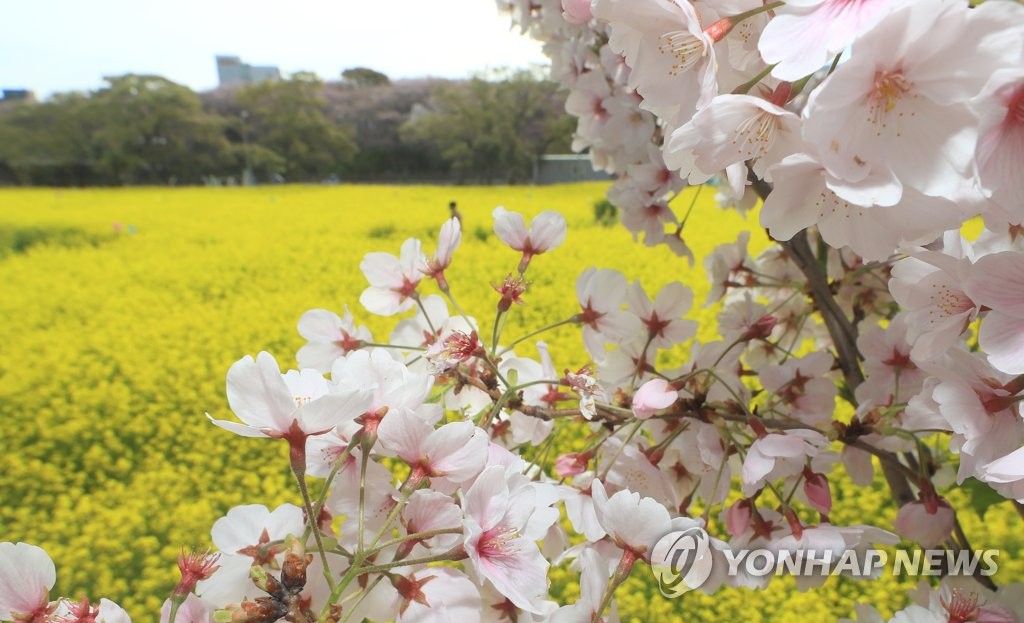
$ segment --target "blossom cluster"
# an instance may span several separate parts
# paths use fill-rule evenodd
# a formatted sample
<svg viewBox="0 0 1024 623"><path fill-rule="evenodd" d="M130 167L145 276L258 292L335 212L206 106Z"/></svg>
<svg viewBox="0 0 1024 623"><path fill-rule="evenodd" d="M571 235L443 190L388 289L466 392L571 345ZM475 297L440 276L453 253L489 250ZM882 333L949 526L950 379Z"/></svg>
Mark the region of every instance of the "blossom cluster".
<svg viewBox="0 0 1024 623"><path fill-rule="evenodd" d="M299 322L298 369L284 371L269 352L242 358L227 371L227 401L239 421L209 418L232 434L283 440L303 505L236 507L213 526L218 555L182 555L182 582L164 607L167 621L529 620L615 621L615 593L638 567L661 564L654 544L671 531L708 529L712 575L699 589L764 588L771 576L724 575L726 552L743 549L828 552L834 562L848 552L906 540L955 552L972 549L945 486L974 479L1015 503L1024 504L1024 382L1022 221L1024 217L1024 7L1008 0L991 0L975 8L960 0L748 2L668 0L499 0L523 29L544 40L578 123L576 148L589 150L596 166L618 176L609 196L636 237L694 259L684 231L690 214L677 215L670 201L688 185L711 184L723 206L746 210L760 201L760 221L777 244L754 256L744 234L703 258L713 284L707 302L720 304L717 339L694 340L698 327L685 317L695 300L687 283L641 284L612 269L594 266L577 277L573 313L511 340L505 335L508 318L531 299L540 265L566 240L566 220L553 211L527 221L514 211L495 208L493 233L510 250L507 276L493 284L493 323L481 323L458 303L461 282L451 279L463 233L459 219L444 222L429 254L420 239L408 238L397 252L369 252L359 266L368 284L358 301L369 314L399 318L385 339L376 339L349 309L308 311ZM113 605L50 599L54 573L48 558L31 545L5 543L4 555L29 574L2 576L0 620L119 620ZM968 584L921 590L891 621L1013 621L1021 614L1020 589L979 576ZM876 461L899 510L892 526L832 522L833 483L838 465L860 486L874 482ZM577 326L588 359L573 361L536 338L560 326ZM580 599L564 605L550 599L550 567L569 564L579 575ZM567 430L585 432L581 450L561 453L553 440ZM986 230L974 241L961 236L963 222L980 214ZM817 576L793 579L801 589L824 581ZM310 491L307 475L325 479L321 490ZM883 620L865 605L857 620ZM854 409L853 417L840 417L839 399Z"/></svg>

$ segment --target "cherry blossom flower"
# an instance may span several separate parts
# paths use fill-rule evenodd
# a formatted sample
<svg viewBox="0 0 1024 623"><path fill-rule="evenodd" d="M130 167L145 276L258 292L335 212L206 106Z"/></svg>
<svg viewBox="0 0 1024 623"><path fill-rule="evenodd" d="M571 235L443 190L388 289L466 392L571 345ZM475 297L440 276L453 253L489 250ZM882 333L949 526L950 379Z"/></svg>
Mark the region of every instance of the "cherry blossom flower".
<svg viewBox="0 0 1024 623"><path fill-rule="evenodd" d="M500 205L493 211L495 235L513 249L523 253L519 266L519 272L523 274L534 256L553 250L564 242L567 229L566 221L562 215L553 211L545 211L533 218L529 231L521 214L509 211Z"/></svg>
<svg viewBox="0 0 1024 623"><path fill-rule="evenodd" d="M531 512L555 502L555 495L547 499L530 486L510 486L510 474L503 467L489 467L483 471L465 494L464 503L464 546L475 571L481 578L489 581L502 594L523 610L539 614L546 608L548 562L543 557L535 541L543 535L529 532ZM554 517L544 529L554 522Z"/></svg>
<svg viewBox="0 0 1024 623"><path fill-rule="evenodd" d="M939 379L931 394L939 414L953 434L950 444L951 449L960 453L960 462L957 479L959 483L970 476L984 477L980 466L1007 455L1024 445L1024 422L1020 414L1020 405L1015 398L1017 391L1011 382L1013 377L999 372L986 363L982 357L959 349L950 351L940 365L931 364L925 369Z"/></svg>
<svg viewBox="0 0 1024 623"><path fill-rule="evenodd" d="M936 590L922 582L910 595L915 603L894 614L891 623L948 623L952 622L969 623L1013 623L1018 621L1019 600L1016 604L1010 595L1004 595L1002 590L995 594L983 587L970 576L946 576Z"/></svg>
<svg viewBox="0 0 1024 623"><path fill-rule="evenodd" d="M828 376L834 361L830 353L818 351L798 359L792 358L779 365L768 365L760 370L760 378L765 391L772 394L769 404L773 407L796 419L813 426L824 424L831 420L835 404L836 389L835 382Z"/></svg>
<svg viewBox="0 0 1024 623"><path fill-rule="evenodd" d="M451 369L462 363L466 362L481 352L482 345L475 331L467 334L461 331L453 331L442 339L437 341L429 347L425 353L431 372L435 374L439 374Z"/></svg>
<svg viewBox="0 0 1024 623"><path fill-rule="evenodd" d="M83 596L79 602L73 602L66 600L60 602L51 619L55 623L132 623L126 611L114 602L104 598L94 607L87 598Z"/></svg>
<svg viewBox="0 0 1024 623"><path fill-rule="evenodd" d="M479 620L482 605L479 591L465 575L456 569L441 567L434 567L427 569L418 570L408 575L396 575L391 579L397 594L390 612L397 612L396 623L442 623Z"/></svg>
<svg viewBox="0 0 1024 623"><path fill-rule="evenodd" d="M867 260L885 260L899 248L931 242L945 230L959 228L962 213L956 204L943 198L927 196L913 189L891 185L876 171L856 183L843 181L830 174L826 168L810 155L800 153L790 156L771 169L775 187L765 201L760 214L761 223L777 240L789 240L802 229L816 225L823 239L834 248L848 247Z"/></svg>
<svg viewBox="0 0 1024 623"><path fill-rule="evenodd" d="M979 336L980 343L993 367L1009 374L1024 374L1024 289L1024 256L1015 251L1005 251L987 255L979 259L970 270L970 276L965 288L969 297L978 304L991 308L984 319Z"/></svg>
<svg viewBox="0 0 1024 623"><path fill-rule="evenodd" d="M443 271L451 264L454 251L458 248L461 242L461 224L458 218L453 217L442 225L439 235L438 246L434 255L426 264L425 274L436 280L440 289L445 292L449 287Z"/></svg>
<svg viewBox="0 0 1024 623"><path fill-rule="evenodd" d="M911 347L906 338L908 328L905 316L898 316L884 328L870 323L861 331L857 341L858 349L864 357L865 382L858 386L855 393L859 403L871 402L878 404L900 403L906 402L913 396L921 391L926 374L911 360L910 353Z"/></svg>
<svg viewBox="0 0 1024 623"><path fill-rule="evenodd" d="M807 459L816 457L828 446L828 440L818 432L804 429L797 429L781 433L768 434L754 441L748 450L742 466L742 490L744 495L748 497L761 489L767 482L782 478L788 478L800 474L804 468Z"/></svg>
<svg viewBox="0 0 1024 623"><path fill-rule="evenodd" d="M346 306L344 316L340 317L333 312L322 309L310 310L303 314L298 323L298 333L309 342L298 350L296 356L297 360L301 368L312 368L324 373L329 372L335 360L361 347L362 343L372 341L372 336L369 330L362 326L356 327L353 317Z"/></svg>
<svg viewBox="0 0 1024 623"><path fill-rule="evenodd" d="M350 420L364 413L371 404L371 394L361 390L339 390L332 393L328 383L319 372L309 369L282 374L274 357L264 350L254 359L248 355L231 366L227 376L228 401L232 410L242 423L214 419L207 414L213 424L242 436L284 438L295 444L304 443L307 436L323 434L346 420Z"/></svg>
<svg viewBox="0 0 1024 623"><path fill-rule="evenodd" d="M50 608L49 592L56 582L56 572L53 562L43 549L26 543L1 542L0 547L0 621L23 620L32 622L44 620Z"/></svg>
<svg viewBox="0 0 1024 623"><path fill-rule="evenodd" d="M174 623L213 623L213 618L214 610L196 595L191 593L187 595L182 604L176 612ZM167 599L164 603L161 609L160 623L170 623L171 600Z"/></svg>
<svg viewBox="0 0 1024 623"><path fill-rule="evenodd" d="M693 292L680 282L671 282L662 287L652 303L642 286L637 282L631 285L626 294L627 308L638 317L647 329L652 345L656 348L669 348L690 338L696 333L696 322L681 317L690 310L693 302Z"/></svg>
<svg viewBox="0 0 1024 623"><path fill-rule="evenodd" d="M991 193L991 198L1008 216L1007 220L1017 223L1024 220L1024 178L1016 173L1024 167L1024 71L1018 66L995 72L975 106L981 116L979 132L980 136L975 153L981 185ZM1024 16L1018 15L1015 23L1020 23ZM1018 5L1009 10L1022 11Z"/></svg>
<svg viewBox="0 0 1024 623"><path fill-rule="evenodd" d="M608 269L598 269L591 267L582 273L576 283L577 296L583 311L576 316L578 322L583 325L583 338L588 351L595 360L603 360L605 355L604 346L606 341L621 341L632 337L641 331L641 322L634 314L619 309L626 295L627 281L619 271Z"/></svg>
<svg viewBox="0 0 1024 623"><path fill-rule="evenodd" d="M247 597L255 597L260 594L248 577L252 565L277 564L284 552L283 540L290 535L301 535L305 527L305 521L302 509L290 504L284 504L271 511L266 506L253 504L234 507L215 522L211 530L212 541L221 553L218 559L218 569L207 579L197 581L196 592L205 603L220 607L240 602Z"/></svg>
<svg viewBox="0 0 1024 623"><path fill-rule="evenodd" d="M597 612L600 607L609 579L608 562L604 560L594 547L586 547L577 556L576 563L580 572L580 597L574 604L563 606L553 613L550 619L551 623L592 623ZM601 621L605 623L612 623L619 620L613 602L612 607L605 611Z"/></svg>
<svg viewBox="0 0 1024 623"><path fill-rule="evenodd" d="M917 362L934 359L953 346L961 334L978 315L978 307L965 291L964 286L969 279L972 255L967 243L958 241L959 235L947 239L955 243L947 248L947 252L921 251L896 263L893 267L889 288L894 298L906 312L907 338L912 344L911 355Z"/></svg>
<svg viewBox="0 0 1024 623"><path fill-rule="evenodd" d="M684 168L679 172L693 182L704 182L714 173L751 160L754 173L761 179L772 181L770 167L801 148L800 120L797 115L782 108L790 91L788 82L768 99L748 95L734 94L718 95L706 106L697 111L690 120L672 132L665 144L666 162L673 168ZM740 188L746 179L746 166L740 166Z"/></svg>
<svg viewBox="0 0 1024 623"><path fill-rule="evenodd" d="M869 30L883 18L906 2L887 0L870 0L866 2L850 2L846 0L799 0L795 2L787 2L766 25L758 41L758 47L765 62L773 66L772 75L780 79L793 81L815 72L850 45L858 36Z"/></svg>
<svg viewBox="0 0 1024 623"><path fill-rule="evenodd" d="M462 529L462 511L455 503L452 497L437 491L421 488L413 493L402 511L402 522L408 534L413 534L445 529ZM440 553L449 549L462 539L459 534L439 534L423 540L417 540L414 545L425 553ZM419 555L414 548L403 544L401 547L409 549L415 557Z"/></svg>
<svg viewBox="0 0 1024 623"><path fill-rule="evenodd" d="M592 5L594 17L610 23L611 31L609 46L617 53L622 54L631 70L627 88L637 91L644 99L642 107L654 113L672 128L680 125L697 109L705 105L717 93L716 62L712 37L704 32L696 10L687 0L596 0Z"/></svg>
<svg viewBox="0 0 1024 623"><path fill-rule="evenodd" d="M366 254L359 266L371 285L360 295L360 303L372 313L384 316L390 316L410 309L414 303L413 297L417 296L417 288L420 282L429 269L419 240L410 238L403 243L399 257L383 252L374 252Z"/></svg>
<svg viewBox="0 0 1024 623"><path fill-rule="evenodd" d="M968 175L977 134L976 121L965 103L980 92L988 77L988 72L976 72L977 67L1000 67L1002 52L984 44L994 27L992 20L1000 9L983 6L971 10L966 3L941 0L925 0L911 3L887 15L879 24L853 42L848 62L842 63L809 97L804 113L804 138L813 145L826 168L838 177L855 183L874 171L882 172L891 185L911 186L925 194L937 196L954 192Z"/></svg>
<svg viewBox="0 0 1024 623"><path fill-rule="evenodd" d="M487 455L488 437L486 433L469 422L451 422L436 429L407 409L399 409L390 412L381 422L377 430L381 444L395 453L413 469L413 474L410 478L445 478L455 483L465 482L476 476L484 466Z"/></svg>

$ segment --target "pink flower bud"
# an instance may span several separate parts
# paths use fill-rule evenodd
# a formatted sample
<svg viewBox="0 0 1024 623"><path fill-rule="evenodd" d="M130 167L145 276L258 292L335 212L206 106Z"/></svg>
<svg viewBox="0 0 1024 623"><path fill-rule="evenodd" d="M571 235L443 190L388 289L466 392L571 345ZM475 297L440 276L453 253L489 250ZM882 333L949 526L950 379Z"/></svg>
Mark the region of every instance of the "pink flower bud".
<svg viewBox="0 0 1024 623"><path fill-rule="evenodd" d="M592 453L586 452L582 453L572 453L564 454L558 457L555 462L554 469L555 473L561 478L568 478L583 473L586 469L590 459L593 457Z"/></svg>
<svg viewBox="0 0 1024 623"><path fill-rule="evenodd" d="M823 474L811 472L810 470L805 470L804 475L804 482L803 489L810 505L821 514L828 515L831 509L832 501L828 480Z"/></svg>
<svg viewBox="0 0 1024 623"><path fill-rule="evenodd" d="M725 517L725 521L728 532L734 536L739 536L747 531L751 525L752 513L752 502L748 499L744 499L736 502L726 510Z"/></svg>
<svg viewBox="0 0 1024 623"><path fill-rule="evenodd" d="M587 23L592 19L591 0L562 0L563 18L569 23L578 25Z"/></svg>
<svg viewBox="0 0 1024 623"><path fill-rule="evenodd" d="M899 511L893 526L899 535L907 539L918 543L925 548L936 547L950 537L954 529L955 513L949 504L942 498L937 498L937 503L933 505L926 505L922 500L917 500L904 505ZM934 506L934 510L927 507Z"/></svg>
<svg viewBox="0 0 1024 623"><path fill-rule="evenodd" d="M637 419L648 419L658 411L670 407L679 398L677 390L671 387L668 382L663 379L654 379L643 384L637 391L633 398L632 410Z"/></svg>

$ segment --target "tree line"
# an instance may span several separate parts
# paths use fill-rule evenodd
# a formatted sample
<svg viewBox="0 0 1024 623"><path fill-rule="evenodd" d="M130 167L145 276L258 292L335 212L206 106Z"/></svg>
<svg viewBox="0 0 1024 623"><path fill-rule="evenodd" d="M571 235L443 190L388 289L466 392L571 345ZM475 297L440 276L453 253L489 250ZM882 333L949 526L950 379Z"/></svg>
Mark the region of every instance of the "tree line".
<svg viewBox="0 0 1024 623"><path fill-rule="evenodd" d="M363 67L343 71L341 81L325 83L310 73L297 73L287 79L199 93L159 76L131 74L106 78L104 87L90 93L59 93L42 102L0 102L0 184L63 186L208 184L347 181L436 181L497 183L529 181L537 155L569 152L574 124L565 112L556 84L523 70L459 81L428 79L390 81L386 75Z"/></svg>

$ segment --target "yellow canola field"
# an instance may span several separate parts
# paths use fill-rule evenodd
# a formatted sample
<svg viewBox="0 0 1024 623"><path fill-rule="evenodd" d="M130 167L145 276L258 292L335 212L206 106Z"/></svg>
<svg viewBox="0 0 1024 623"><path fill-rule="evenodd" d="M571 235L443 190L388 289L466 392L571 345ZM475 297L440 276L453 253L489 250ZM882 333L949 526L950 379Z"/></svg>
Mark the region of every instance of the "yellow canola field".
<svg viewBox="0 0 1024 623"><path fill-rule="evenodd" d="M666 249L638 246L621 226L606 228L593 224L592 203L603 196L606 185L595 183L544 187L297 186L225 189L0 190L0 415L5 437L0 462L0 540L32 542L45 548L57 563L59 593L108 597L124 605L137 621L156 621L160 605L178 578L174 560L182 547L208 547L211 523L237 503L299 503L288 474L284 443L239 438L209 424L203 413L230 419L224 392L226 369L241 356L268 349L287 368L303 342L294 328L304 310L322 307L342 312L344 304L383 341L396 320L371 317L357 303L365 282L357 264L368 250L397 252L403 239L419 236L429 254L450 200L457 200L464 217L464 238L448 277L462 306L489 329L497 296L489 286L514 268L519 258L491 235L491 210L500 204L529 216L548 209L561 211L570 223L566 245L533 261L527 307L516 307L505 331L506 340L575 312L575 277L588 266L617 268L644 283L652 296L664 282L678 278L693 287L698 303L691 317L711 321L715 310L701 307L708 289L702 266L691 267ZM764 592L723 591L713 597L691 594L672 602L661 597L645 568L619 590L619 614L627 621L677 620L824 621L851 614L854 602L867 599L888 611L902 603L909 581L862 583L832 578L823 590L799 594L783 581ZM687 226L686 239L699 258L743 228L753 229L756 248L766 244L753 216L746 220L714 207L706 191ZM990 510L984 524L968 512L965 526L974 543L1004 548L999 579L1021 580L1023 565L1013 557L1023 546L1017 517L1001 508ZM834 483L836 523L859 519L887 527L895 511L880 490L860 490L841 480ZM546 336L559 369L586 363L579 333L566 328ZM556 569L553 590L567 600L575 595L574 574ZM713 325L707 322L701 338L714 339Z"/></svg>

